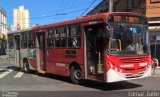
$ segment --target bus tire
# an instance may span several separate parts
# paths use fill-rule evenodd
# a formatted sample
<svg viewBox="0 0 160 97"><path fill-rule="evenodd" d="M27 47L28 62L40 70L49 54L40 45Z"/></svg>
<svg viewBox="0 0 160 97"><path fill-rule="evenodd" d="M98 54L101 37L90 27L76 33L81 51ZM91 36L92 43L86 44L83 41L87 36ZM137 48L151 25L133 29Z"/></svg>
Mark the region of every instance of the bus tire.
<svg viewBox="0 0 160 97"><path fill-rule="evenodd" d="M25 60L23 63L23 70L25 73L29 73L30 71L30 70L29 66L28 61Z"/></svg>
<svg viewBox="0 0 160 97"><path fill-rule="evenodd" d="M70 78L73 84L80 84L80 83L82 79L82 73L81 69L74 66L73 65L70 69Z"/></svg>

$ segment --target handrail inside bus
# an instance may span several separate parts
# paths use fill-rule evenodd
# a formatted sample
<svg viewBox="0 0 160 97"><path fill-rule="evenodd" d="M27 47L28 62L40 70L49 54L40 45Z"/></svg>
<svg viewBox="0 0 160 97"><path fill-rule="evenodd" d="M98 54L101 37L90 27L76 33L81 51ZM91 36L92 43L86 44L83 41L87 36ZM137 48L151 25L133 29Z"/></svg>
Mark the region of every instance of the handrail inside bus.
<svg viewBox="0 0 160 97"><path fill-rule="evenodd" d="M121 41L122 40L118 39L119 45L119 49L121 52Z"/></svg>
<svg viewBox="0 0 160 97"><path fill-rule="evenodd" d="M109 49L111 49L111 41L115 40L114 41L118 40L119 47L118 48L120 52L121 50L121 45L122 47L121 42L121 40L120 39L111 39L110 37L109 45Z"/></svg>

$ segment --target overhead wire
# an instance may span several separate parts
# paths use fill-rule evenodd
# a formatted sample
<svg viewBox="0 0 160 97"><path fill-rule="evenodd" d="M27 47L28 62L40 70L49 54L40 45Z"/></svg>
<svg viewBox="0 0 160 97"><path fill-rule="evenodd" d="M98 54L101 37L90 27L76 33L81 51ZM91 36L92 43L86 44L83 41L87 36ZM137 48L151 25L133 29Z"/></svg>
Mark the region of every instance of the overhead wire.
<svg viewBox="0 0 160 97"><path fill-rule="evenodd" d="M89 6L88 9L85 10L81 15L82 16L88 11L89 8L90 10L90 7L97 1L95 0L89 5Z"/></svg>
<svg viewBox="0 0 160 97"><path fill-rule="evenodd" d="M70 9L76 8L85 4L90 4L90 2L87 1L88 2L82 3L75 6L73 6L73 5L64 9L64 10L60 9L56 11L54 10L54 11L49 11L49 12L41 12L41 13L36 14L36 15L47 14L49 13L50 14L50 13L57 13L59 11L60 12L60 11L69 10ZM7 17L8 19L13 19L13 17ZM37 17L35 16L35 17ZM75 0L76 1L76 0ZM62 12L61 12L62 13ZM34 14L35 15L35 14ZM32 15L33 16L33 15Z"/></svg>
<svg viewBox="0 0 160 97"><path fill-rule="evenodd" d="M63 6L64 0L62 0L62 2L60 4L56 13L57 14L62 6Z"/></svg>

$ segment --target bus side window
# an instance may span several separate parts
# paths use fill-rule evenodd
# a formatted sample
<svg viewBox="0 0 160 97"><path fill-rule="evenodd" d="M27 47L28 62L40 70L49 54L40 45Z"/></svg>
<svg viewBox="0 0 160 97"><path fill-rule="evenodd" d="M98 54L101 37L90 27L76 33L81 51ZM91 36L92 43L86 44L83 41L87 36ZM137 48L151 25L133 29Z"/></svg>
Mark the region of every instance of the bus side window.
<svg viewBox="0 0 160 97"><path fill-rule="evenodd" d="M18 34L16 37L15 35L16 46L16 50L20 50L20 41L19 43L20 39L20 36Z"/></svg>
<svg viewBox="0 0 160 97"><path fill-rule="evenodd" d="M69 26L69 30L68 39L68 47L80 47L81 45L81 37L80 26L78 25L71 25L73 26Z"/></svg>
<svg viewBox="0 0 160 97"><path fill-rule="evenodd" d="M8 35L8 47L9 49L13 49L13 35L11 34L12 35Z"/></svg>
<svg viewBox="0 0 160 97"><path fill-rule="evenodd" d="M22 48L24 49L27 48L27 32L25 32L23 33L22 34L21 47Z"/></svg>
<svg viewBox="0 0 160 97"><path fill-rule="evenodd" d="M56 43L56 47L66 47L67 41L66 43L66 38L67 34L65 30L65 27L58 27L56 30L55 39Z"/></svg>
<svg viewBox="0 0 160 97"><path fill-rule="evenodd" d="M29 32L28 35L28 48L34 48L35 46L35 32Z"/></svg>
<svg viewBox="0 0 160 97"><path fill-rule="evenodd" d="M55 36L55 30L54 29L50 29L49 31L48 29L48 35L47 46L50 47L55 47L55 38L54 40Z"/></svg>

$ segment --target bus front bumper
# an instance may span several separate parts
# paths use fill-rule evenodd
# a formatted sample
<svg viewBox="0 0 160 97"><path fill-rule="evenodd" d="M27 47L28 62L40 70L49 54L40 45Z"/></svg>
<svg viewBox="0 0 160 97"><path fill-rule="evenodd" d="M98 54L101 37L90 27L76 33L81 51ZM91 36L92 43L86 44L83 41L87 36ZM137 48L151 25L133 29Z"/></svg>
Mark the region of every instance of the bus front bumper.
<svg viewBox="0 0 160 97"><path fill-rule="evenodd" d="M132 74L121 73L112 69L108 69L110 70L106 73L106 82L115 82L129 80L135 79L142 78L146 77L151 76L151 64L150 66L146 71L140 72L136 75L138 76L126 76L129 75L134 75Z"/></svg>

